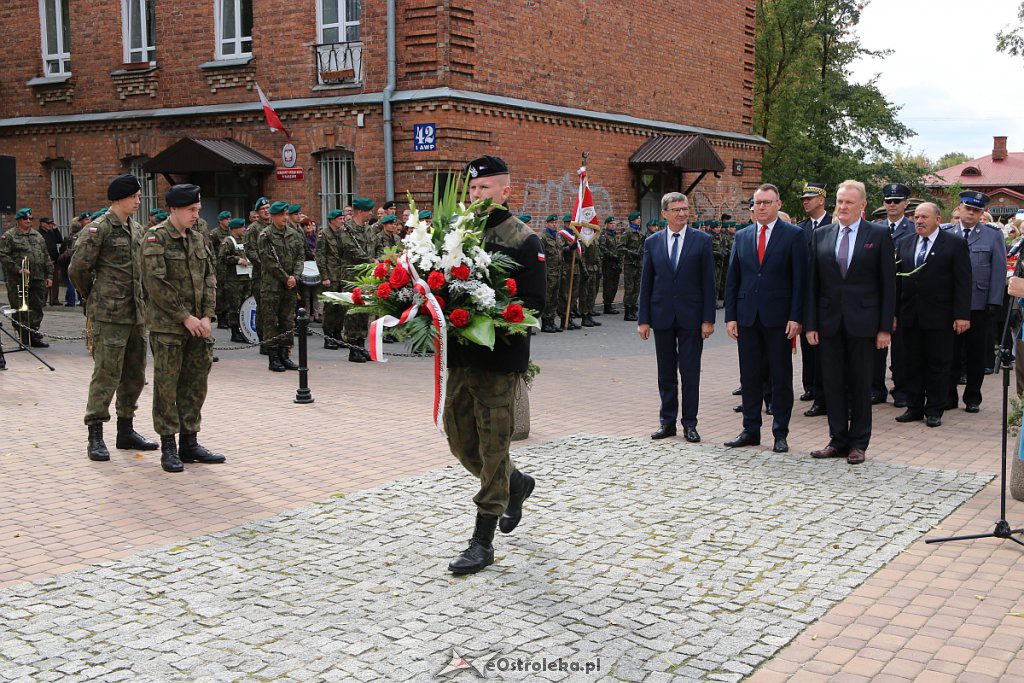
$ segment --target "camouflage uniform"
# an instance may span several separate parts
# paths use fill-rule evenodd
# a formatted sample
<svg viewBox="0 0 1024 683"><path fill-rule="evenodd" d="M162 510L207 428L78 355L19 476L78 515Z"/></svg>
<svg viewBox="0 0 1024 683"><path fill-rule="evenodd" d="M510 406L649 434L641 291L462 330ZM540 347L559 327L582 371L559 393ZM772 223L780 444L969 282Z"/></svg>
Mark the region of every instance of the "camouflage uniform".
<svg viewBox="0 0 1024 683"><path fill-rule="evenodd" d="M603 291L602 296L605 312L611 312L611 307L617 294L622 268L622 256L619 248L620 244L620 236L611 233L611 231L605 230L599 239L601 243L602 269L602 281Z"/></svg>
<svg viewBox="0 0 1024 683"><path fill-rule="evenodd" d="M256 303L256 328L259 338L264 338L262 318L263 311L260 305L260 290L261 268L257 246L257 239L261 231L271 226L271 222L264 222L257 218L248 227L243 236L246 257L252 265L251 284L250 293Z"/></svg>
<svg viewBox="0 0 1024 683"><path fill-rule="evenodd" d="M636 314L643 259L643 254L645 235L639 228L635 228L631 225L625 232L620 243L620 253L622 254L623 266L624 295L623 300L625 315L629 317Z"/></svg>
<svg viewBox="0 0 1024 683"><path fill-rule="evenodd" d="M570 318L579 314L579 303L582 284L582 245L578 251L577 245L572 245L566 239L566 245L563 251L563 266L558 305L558 313L560 317L565 317L567 307L570 311ZM571 303L569 299L570 278L572 287Z"/></svg>
<svg viewBox="0 0 1024 683"><path fill-rule="evenodd" d="M601 252L599 240L600 235L595 233L589 245L581 240L582 250L582 261L579 305L581 315L585 325L600 325L592 320L592 314L595 304L600 281L601 269Z"/></svg>
<svg viewBox="0 0 1024 683"><path fill-rule="evenodd" d="M268 341L293 329L299 282L302 273L305 250L304 241L296 231L286 226L280 229L273 225L261 232L257 241L257 248L262 268L259 305L265 312L263 316L263 338L269 349L282 349L286 355L292 344L292 336L272 342ZM285 283L290 275L296 280L295 287L289 289Z"/></svg>
<svg viewBox="0 0 1024 683"><path fill-rule="evenodd" d="M711 229L709 233L712 241L712 249L715 266L716 294L716 300L724 300L725 283L728 264L731 252L725 235L720 228L716 232L714 228L719 227L719 223L711 222Z"/></svg>
<svg viewBox="0 0 1024 683"><path fill-rule="evenodd" d="M113 211L108 211L79 233L68 270L72 283L86 300L86 310L90 321L94 367L90 383L84 421L86 425L106 422L110 420L109 406L116 392L115 412L119 419L133 419L145 381L147 344L144 326L145 310L142 278L141 247L145 230L130 216L123 224Z"/></svg>
<svg viewBox="0 0 1024 683"><path fill-rule="evenodd" d="M216 265L217 289L217 298L218 306L217 317L219 323L230 321L226 311L227 298L224 293L223 284L226 279L227 271L218 258ZM211 251L215 256L219 254L221 245L230 232L219 224L211 230L208 235L211 245Z"/></svg>
<svg viewBox="0 0 1024 683"><path fill-rule="evenodd" d="M218 277L218 304L224 298L222 310L226 321L231 329L237 332L240 327L239 315L241 306L249 294L251 287L251 279L249 275L237 273L236 266L240 265L240 259L245 257L245 247L242 239L236 240L230 234L222 241L217 254L217 262L222 275Z"/></svg>
<svg viewBox="0 0 1024 683"><path fill-rule="evenodd" d="M0 264L4 273L10 305L16 310L22 306L22 276L20 272L23 259L28 255L30 276L26 296L29 309L28 314L14 313L17 318L28 318L24 321L30 328L38 330L41 324L47 293L45 281L53 278L53 263L49 256L43 236L33 228L24 233L16 226L5 231L0 237Z"/></svg>
<svg viewBox="0 0 1024 683"><path fill-rule="evenodd" d="M342 251L343 277L344 281L353 281L357 276L351 267L367 263L372 260L373 254L372 236L365 227L358 226L351 218L346 217L341 233ZM368 332L369 316L365 313L357 313L349 312L344 316L343 331L346 342L356 344L365 339Z"/></svg>
<svg viewBox="0 0 1024 683"><path fill-rule="evenodd" d="M399 233L391 234L382 229L377 231L373 243L373 252L372 256L379 259L383 254L385 250L402 244L402 238Z"/></svg>
<svg viewBox="0 0 1024 683"><path fill-rule="evenodd" d="M563 263L563 251L566 245L566 240L555 231L546 228L542 234L542 245L546 260L546 295L542 318L549 320L553 323L556 317L564 314L564 307L561 311L557 310L561 298L560 294L563 271L569 267Z"/></svg>
<svg viewBox="0 0 1024 683"><path fill-rule="evenodd" d="M330 285L324 286L324 291L339 292L343 291L345 275L344 248L342 240L344 226L335 231L329 224L323 227L318 237L316 253L316 262L322 280L330 280ZM339 304L325 304L323 316L323 328L324 334L334 339L340 339L342 335L343 324L346 314L346 307Z"/></svg>
<svg viewBox="0 0 1024 683"><path fill-rule="evenodd" d="M154 380L153 415L155 431L162 437L183 434L194 434L200 432L201 410L206 398L208 375L212 364L213 338L194 337L183 324L190 315L199 318L213 318L216 305L216 283L214 258L211 252L207 235L195 227L187 229L183 237L168 219L145 231L142 249L142 280L147 294L146 321L154 363Z"/></svg>

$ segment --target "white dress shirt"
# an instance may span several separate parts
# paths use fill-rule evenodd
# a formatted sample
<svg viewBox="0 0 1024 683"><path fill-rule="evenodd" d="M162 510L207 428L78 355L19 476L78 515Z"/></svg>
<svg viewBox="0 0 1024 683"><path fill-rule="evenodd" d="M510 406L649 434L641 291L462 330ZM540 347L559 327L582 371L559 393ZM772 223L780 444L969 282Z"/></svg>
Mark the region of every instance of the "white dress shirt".
<svg viewBox="0 0 1024 683"><path fill-rule="evenodd" d="M928 241L924 259L926 260L935 243L939 231L937 230L927 237ZM914 260L915 264L921 249L922 243L925 238L919 235L915 245L914 256Z"/></svg>
<svg viewBox="0 0 1024 683"><path fill-rule="evenodd" d="M767 225L767 229L765 232L765 244L766 248L771 238L772 232L778 220L777 218ZM761 231L763 225L755 221L755 224L757 231L755 235L755 245L759 243Z"/></svg>
<svg viewBox="0 0 1024 683"><path fill-rule="evenodd" d="M861 221L859 217L854 223L849 226L850 230L849 235L849 243L846 267L848 269L853 257L857 234ZM843 226L841 222L836 219L836 223L840 226L837 236L835 251L836 258L838 264L839 253L843 238Z"/></svg>
<svg viewBox="0 0 1024 683"><path fill-rule="evenodd" d="M672 236L677 234L679 235L678 242L679 242L678 251L676 255L677 260L681 254L686 233L686 225L677 233L673 232L669 227L665 229L667 243L668 253L670 260L672 256L672 245L674 240ZM677 261L672 263L673 268L677 267Z"/></svg>

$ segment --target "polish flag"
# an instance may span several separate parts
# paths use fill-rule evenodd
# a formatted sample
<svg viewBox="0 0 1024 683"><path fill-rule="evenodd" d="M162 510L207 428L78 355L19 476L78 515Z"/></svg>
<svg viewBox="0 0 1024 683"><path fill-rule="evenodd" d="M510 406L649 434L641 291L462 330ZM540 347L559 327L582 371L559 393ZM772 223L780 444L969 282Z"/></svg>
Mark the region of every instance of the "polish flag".
<svg viewBox="0 0 1024 683"><path fill-rule="evenodd" d="M587 179L587 170L585 164L577 172L580 178L578 194L573 213L573 222L578 224L583 223L589 223L594 225L598 225L598 219L592 194Z"/></svg>
<svg viewBox="0 0 1024 683"><path fill-rule="evenodd" d="M289 139L290 135L284 127L280 119L271 105L269 101L260 87L257 82L256 86L261 104L271 133L280 131L284 132Z"/></svg>

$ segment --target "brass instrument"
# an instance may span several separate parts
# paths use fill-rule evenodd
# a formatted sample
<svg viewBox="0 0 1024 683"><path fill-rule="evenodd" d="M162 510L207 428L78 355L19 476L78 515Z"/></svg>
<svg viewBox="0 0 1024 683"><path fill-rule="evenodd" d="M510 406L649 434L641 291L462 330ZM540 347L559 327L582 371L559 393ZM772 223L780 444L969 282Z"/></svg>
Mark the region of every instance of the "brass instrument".
<svg viewBox="0 0 1024 683"><path fill-rule="evenodd" d="M22 279L21 294L22 303L17 312L27 312L30 310L27 302L27 295L30 283L29 264L29 257L25 256L22 261L21 272Z"/></svg>

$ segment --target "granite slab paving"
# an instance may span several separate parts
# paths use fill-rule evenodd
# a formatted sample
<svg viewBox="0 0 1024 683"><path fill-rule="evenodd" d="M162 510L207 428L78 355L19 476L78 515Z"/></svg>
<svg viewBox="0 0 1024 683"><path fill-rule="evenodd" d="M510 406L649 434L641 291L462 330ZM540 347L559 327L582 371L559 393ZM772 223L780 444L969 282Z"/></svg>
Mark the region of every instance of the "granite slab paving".
<svg viewBox="0 0 1024 683"><path fill-rule="evenodd" d="M539 480L520 529L496 540L496 564L478 575L455 579L445 567L471 533L473 481L460 467L452 466L107 564L0 590L0 681L225 681L470 680L478 675L517 680L741 680L862 582L982 488L992 475L869 462L862 466L722 447L583 434L516 450L516 463Z"/></svg>

